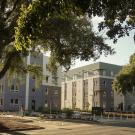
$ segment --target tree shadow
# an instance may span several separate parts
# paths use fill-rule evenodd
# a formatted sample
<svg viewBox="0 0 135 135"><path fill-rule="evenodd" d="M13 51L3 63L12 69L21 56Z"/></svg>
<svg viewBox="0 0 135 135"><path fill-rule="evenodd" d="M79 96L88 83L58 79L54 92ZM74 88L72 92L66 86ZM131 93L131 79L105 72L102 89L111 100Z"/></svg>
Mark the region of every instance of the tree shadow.
<svg viewBox="0 0 135 135"><path fill-rule="evenodd" d="M102 125L107 126L121 127L134 128L135 128L135 121L133 120L128 121L124 120L126 121L122 120L124 121L119 121L107 122L101 123Z"/></svg>
<svg viewBox="0 0 135 135"><path fill-rule="evenodd" d="M28 134L17 132L19 131L10 131L12 132L6 131L8 132L2 132L4 133L8 133L10 135L28 135Z"/></svg>
<svg viewBox="0 0 135 135"><path fill-rule="evenodd" d="M21 133L21 131L28 131L32 130L45 129L42 127L37 127L39 126L32 127L22 128L24 127L20 128L13 128L12 130L12 126L10 127L9 127L5 125L3 124L5 123L0 123L0 133L8 133L10 135L27 135L29 134ZM27 126L29 126L28 124ZM21 126L21 125L20 124L20 126Z"/></svg>
<svg viewBox="0 0 135 135"><path fill-rule="evenodd" d="M68 122L75 123L90 124L102 126L107 126L122 127L135 128L135 120L127 120L119 121L121 120L109 121L103 122L90 120L86 120L72 119L47 119L47 121L59 121Z"/></svg>

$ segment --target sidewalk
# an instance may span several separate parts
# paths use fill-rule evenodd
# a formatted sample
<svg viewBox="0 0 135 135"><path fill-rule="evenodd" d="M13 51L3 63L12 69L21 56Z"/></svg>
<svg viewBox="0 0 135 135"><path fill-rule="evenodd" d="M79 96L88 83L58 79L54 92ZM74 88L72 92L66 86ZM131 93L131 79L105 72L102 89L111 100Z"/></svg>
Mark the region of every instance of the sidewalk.
<svg viewBox="0 0 135 135"><path fill-rule="evenodd" d="M109 122L126 122L135 121L135 119L131 118L126 119L128 118L97 118L97 121L102 123Z"/></svg>

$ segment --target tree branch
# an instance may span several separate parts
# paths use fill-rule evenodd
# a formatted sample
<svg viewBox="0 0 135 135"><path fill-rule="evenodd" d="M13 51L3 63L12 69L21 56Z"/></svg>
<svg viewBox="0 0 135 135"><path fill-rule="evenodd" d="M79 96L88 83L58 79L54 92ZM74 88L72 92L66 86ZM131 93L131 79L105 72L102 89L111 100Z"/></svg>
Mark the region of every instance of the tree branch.
<svg viewBox="0 0 135 135"><path fill-rule="evenodd" d="M7 20L9 18L12 13L13 13L20 1L21 0L16 0L14 3L13 7L11 11L7 12ZM20 5L21 5L21 4L20 3Z"/></svg>
<svg viewBox="0 0 135 135"><path fill-rule="evenodd" d="M2 13L3 12L4 12L6 7L7 1L8 0L2 0L0 9Z"/></svg>
<svg viewBox="0 0 135 135"><path fill-rule="evenodd" d="M16 57L18 57L20 53L16 51L12 51L14 52L8 53L8 55L6 57L6 61L1 71L0 72L0 79L3 77L10 67L13 59Z"/></svg>

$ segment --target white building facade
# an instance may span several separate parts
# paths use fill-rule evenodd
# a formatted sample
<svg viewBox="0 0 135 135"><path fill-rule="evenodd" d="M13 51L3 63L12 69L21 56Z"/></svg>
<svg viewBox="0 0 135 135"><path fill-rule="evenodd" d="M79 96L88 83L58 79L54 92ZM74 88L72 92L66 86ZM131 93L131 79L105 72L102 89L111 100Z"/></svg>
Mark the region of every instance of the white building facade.
<svg viewBox="0 0 135 135"><path fill-rule="evenodd" d="M73 69L64 74L64 76L65 80L62 82L61 89L61 108L68 108L76 110L92 110L92 107L101 107L108 111L114 110L114 108L119 104L114 103L114 93L112 90L112 80L113 80L115 76L121 68L121 66L119 66L111 64L103 63L99 62L99 63L92 64L82 67L75 69Z"/></svg>

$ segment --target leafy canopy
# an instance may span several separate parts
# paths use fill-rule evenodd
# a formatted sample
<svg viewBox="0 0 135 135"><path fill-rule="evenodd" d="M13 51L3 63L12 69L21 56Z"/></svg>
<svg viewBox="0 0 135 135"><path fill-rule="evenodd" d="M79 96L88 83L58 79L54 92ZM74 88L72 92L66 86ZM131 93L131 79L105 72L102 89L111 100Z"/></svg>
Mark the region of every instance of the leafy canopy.
<svg viewBox="0 0 135 135"><path fill-rule="evenodd" d="M118 39L125 36L129 36L131 30L135 32L135 0L91 0L89 1L90 3L89 8L85 11L88 12L89 16L95 16L104 17L104 21L100 22L98 27L99 29L99 31L105 30L106 31L106 35L111 39L113 39L114 43L116 43ZM135 41L135 36L134 39Z"/></svg>
<svg viewBox="0 0 135 135"><path fill-rule="evenodd" d="M44 49L44 50L48 50L51 51L50 66L53 69L58 62L61 66L63 66L67 69L69 69L71 64L74 59L79 58L82 60L97 59L103 53L105 53L105 55L114 53L113 49L106 44L105 45L104 40L103 38L92 31L92 27L90 21L89 23L88 17L83 15L83 10L73 2L71 1L65 1L61 0L57 1L49 0L47 1L42 0L38 1L34 1L28 6L22 6L20 16L18 20L17 19L17 24L18 24L15 30L15 45L16 49L20 51L24 51L30 48L37 46L37 43L41 45ZM79 14L80 16L77 15Z"/></svg>
<svg viewBox="0 0 135 135"><path fill-rule="evenodd" d="M112 50L104 44L102 37L98 36L94 33L90 32L88 33L89 30L85 31L87 34L83 36L86 37L83 40L84 47L78 45L80 47L70 45L68 49L67 43L69 46L69 40L71 36L76 45L79 41L75 35L75 33L69 36L69 30L73 27L68 27L70 26L63 22L69 21L71 15L73 20L79 19L77 18L86 14L90 17L95 16L104 17L104 21L99 24L99 31L106 30L106 33L110 39L114 39L114 42L116 42L118 38L128 35L130 31L135 29L135 0L1 0L0 3L0 58L1 64L0 78L6 73L9 68L13 66L14 61L20 61L18 59L25 57L29 54L29 48L32 48L33 52L37 44L44 45L44 50L52 50L52 55L50 65L53 65L58 62L62 62L60 64L65 66L68 70L70 64L73 59L80 57L84 60L88 60L91 58L97 58L103 51L107 54L111 52ZM56 33L59 33L57 29L56 31L50 28L49 29L49 35L52 35L53 40L45 36L47 32L45 26L49 25L51 28L51 23L49 21L53 22L53 27L56 26L55 19L58 21L59 19L59 24L64 23L66 27L58 28L64 33L60 33L60 44L63 42L62 46L55 45L58 38L55 37ZM85 39L89 35L93 35L88 41L87 46ZM24 68L25 63L21 61L18 65L17 63L16 70L19 64ZM77 32L75 25L72 31ZM63 32L68 30L67 35ZM92 41L94 38L94 46ZM76 48L80 51L78 53ZM73 51L69 48L72 47ZM82 29L81 32L84 32ZM66 51L63 50L66 48ZM54 34L50 34L52 32ZM60 54L59 56L56 54Z"/></svg>
<svg viewBox="0 0 135 135"><path fill-rule="evenodd" d="M129 64L128 64L124 66L123 67L116 77L116 78L113 82L113 89L123 93L125 94L129 92L132 93L135 89L135 52L134 54L130 56Z"/></svg>
<svg viewBox="0 0 135 135"><path fill-rule="evenodd" d="M0 3L0 79L7 73L9 78L9 74L11 74L15 73L20 74L20 76L25 74L28 72L35 73L38 77L40 73L41 75L41 68L37 65L31 65L27 66L26 63L26 56L30 53L27 51L22 51L24 52L19 51L18 52L14 46L14 40L15 40L14 36L15 32L14 27L18 26L16 22L19 16L19 12L22 4L27 4L26 1L27 0L1 0ZM38 73L37 71L38 68ZM6 72L9 71L8 73Z"/></svg>

